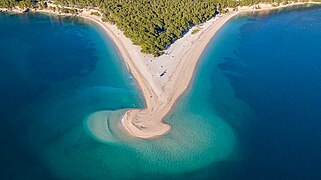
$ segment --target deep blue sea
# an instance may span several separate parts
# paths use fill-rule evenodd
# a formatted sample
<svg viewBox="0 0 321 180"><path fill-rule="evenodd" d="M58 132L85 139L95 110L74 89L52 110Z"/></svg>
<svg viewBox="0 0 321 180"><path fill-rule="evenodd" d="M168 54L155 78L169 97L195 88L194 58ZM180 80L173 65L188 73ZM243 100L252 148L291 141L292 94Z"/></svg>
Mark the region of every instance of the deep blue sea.
<svg viewBox="0 0 321 180"><path fill-rule="evenodd" d="M133 79L123 63L111 41L93 24L77 18L61 18L38 14L12 15L0 13L0 146L0 179L208 179L283 179L302 179L317 180L321 178L321 8L316 6L301 6L274 11L240 15L228 22L214 37L203 54L190 89L182 96L173 112L164 120L174 126L170 134L154 140L142 140L129 137L119 130L119 119L123 109L145 106Z"/></svg>
<svg viewBox="0 0 321 180"><path fill-rule="evenodd" d="M207 49L208 54L204 55L203 64L200 68L200 76L211 76L211 82L213 86L210 91L215 95L220 89L216 78L217 71L213 62L217 61L218 71L224 74L234 92L235 97L247 105L250 110L249 117L241 121L235 115L232 119L229 112L233 112L232 106L224 101L224 96L214 96L208 100L222 113L223 118L233 127L239 139L239 144L243 150L243 158L234 169L238 175L231 178L234 179L321 179L321 40L321 8L313 6L302 8L296 7L266 13L262 12L237 17L228 23L219 33ZM214 71L206 73L202 72L202 68L212 67ZM222 99L219 105L217 98ZM226 172L233 173L233 169ZM199 83L197 78L195 85Z"/></svg>

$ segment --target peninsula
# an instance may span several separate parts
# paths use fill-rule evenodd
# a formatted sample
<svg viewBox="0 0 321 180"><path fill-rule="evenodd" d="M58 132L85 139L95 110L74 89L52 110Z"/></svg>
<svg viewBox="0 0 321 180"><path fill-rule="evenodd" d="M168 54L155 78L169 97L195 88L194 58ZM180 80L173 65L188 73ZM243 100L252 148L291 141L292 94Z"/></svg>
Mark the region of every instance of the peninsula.
<svg viewBox="0 0 321 180"><path fill-rule="evenodd" d="M171 125L164 123L164 118L170 113L179 97L187 90L192 79L198 62L204 50L211 39L222 26L232 18L241 13L254 11L269 10L282 7L307 3L307 2L285 2L277 4L273 3L260 3L249 6L238 6L231 8L226 7L222 8L214 9L211 16L206 16L205 20L190 28L183 29L184 34L176 33L181 36L173 37L161 45L150 48L145 47L137 41L133 42L130 38L126 37L126 32L120 30L117 26L102 20L103 14L96 8L88 8L66 7L62 5L47 2L45 8L39 9L29 9L32 11L47 13L53 13L59 15L69 15L73 14L92 21L99 25L108 35L112 39L128 68L136 80L142 92L146 105L144 109L128 109L121 119L121 126L128 131L130 135L143 139L154 138L168 133L171 129ZM21 12L23 9L15 8L11 8L10 11L17 11ZM7 11L7 8L2 8L1 11ZM67 11L60 11L67 8Z"/></svg>

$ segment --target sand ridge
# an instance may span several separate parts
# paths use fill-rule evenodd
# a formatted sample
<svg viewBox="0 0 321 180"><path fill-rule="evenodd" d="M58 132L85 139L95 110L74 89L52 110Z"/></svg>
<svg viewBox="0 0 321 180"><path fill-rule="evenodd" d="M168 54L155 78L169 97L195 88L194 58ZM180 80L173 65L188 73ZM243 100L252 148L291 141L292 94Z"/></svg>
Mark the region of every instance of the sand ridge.
<svg viewBox="0 0 321 180"><path fill-rule="evenodd" d="M142 92L146 102L146 107L142 109L129 109L124 115L121 120L122 126L133 136L146 139L151 138L155 138L170 132L172 127L163 121L165 116L169 114L175 103L188 87L193 77L196 66L204 50L211 39L222 26L232 18L241 13L246 12L268 10L294 5L303 4L305 3L290 3L290 4L273 7L272 4L259 4L260 9L254 8L257 6L241 7L237 10L227 14L217 16L199 26L193 28L180 39L171 45L161 57L155 57L140 52L140 47L133 45L131 41L123 35L123 33L115 26L104 23L95 17L84 15L102 26L113 40L119 50L121 55L126 63L137 82ZM192 34L192 31L197 28L201 30L195 34Z"/></svg>

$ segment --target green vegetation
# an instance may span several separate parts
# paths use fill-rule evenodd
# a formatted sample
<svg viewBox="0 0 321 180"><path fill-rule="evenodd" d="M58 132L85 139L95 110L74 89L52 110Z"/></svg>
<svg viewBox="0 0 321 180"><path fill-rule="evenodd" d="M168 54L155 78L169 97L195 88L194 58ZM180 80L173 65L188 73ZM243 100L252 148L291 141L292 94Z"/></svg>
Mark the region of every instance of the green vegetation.
<svg viewBox="0 0 321 180"><path fill-rule="evenodd" d="M7 8L11 8L17 5L17 2L14 0L0 0L0 7Z"/></svg>
<svg viewBox="0 0 321 180"><path fill-rule="evenodd" d="M67 8L61 7L63 8L57 7L57 10L62 13L67 13L71 14L76 15L78 14L78 10L76 9L71 8Z"/></svg>
<svg viewBox="0 0 321 180"><path fill-rule="evenodd" d="M30 7L28 8L34 8L34 3L33 3L29 0L23 0L18 2L18 6L23 9L26 8Z"/></svg>
<svg viewBox="0 0 321 180"><path fill-rule="evenodd" d="M101 11L103 15L102 19L111 23L116 24L118 28L124 31L125 36L131 39L134 44L141 46L143 52L152 54L156 56L161 55L164 49L176 40L182 37L185 32L189 30L193 26L204 22L215 16L218 12L216 0L121 0L70 0L57 0L54 2L66 6L87 7L89 6L94 7L98 7Z"/></svg>
<svg viewBox="0 0 321 180"><path fill-rule="evenodd" d="M224 14L229 13L229 9L223 9L219 12L222 14Z"/></svg>
<svg viewBox="0 0 321 180"><path fill-rule="evenodd" d="M92 12L89 14L93 15L101 17L99 16L101 16L99 12Z"/></svg>
<svg viewBox="0 0 321 180"><path fill-rule="evenodd" d="M21 1L13 0L0 0L0 7L7 8L11 8L17 6L21 8L33 8L35 4L33 1L29 0L19 0Z"/></svg>
<svg viewBox="0 0 321 180"><path fill-rule="evenodd" d="M4 0L0 0L0 7L6 8L10 9L17 6L22 9L31 8L43 9L47 9L48 7L48 5L46 1L42 0ZM50 10L57 11L63 13L67 13L75 15L76 15L81 12L75 8L56 7L49 7Z"/></svg>
<svg viewBox="0 0 321 180"><path fill-rule="evenodd" d="M48 3L44 0L0 0L0 7L5 8L12 9L14 7L18 7L22 9L29 8L34 8L43 9L48 7L47 4Z"/></svg>
<svg viewBox="0 0 321 180"><path fill-rule="evenodd" d="M48 7L57 12L76 14L79 13L76 8L83 8L85 7L99 9L101 13L90 13L93 15L102 16L102 20L118 25L116 26L123 31L126 37L130 38L134 44L141 46L143 52L153 54L155 57L161 55L168 46L176 40L182 37L184 33L194 26L203 23L219 13L227 13L226 7L232 7L252 5L256 5L256 9L260 8L257 4L260 2L269 2L275 4L279 4L282 2L288 3L288 0L230 0L55 0L54 3L71 8L56 8ZM40 8L42 9L47 7L43 0L38 1L32 0L0 0L0 7L11 8L15 6L18 6L22 8Z"/></svg>
<svg viewBox="0 0 321 180"><path fill-rule="evenodd" d="M196 29L194 29L191 33L191 34L195 34L201 30L198 28Z"/></svg>
<svg viewBox="0 0 321 180"><path fill-rule="evenodd" d="M81 8L86 7L100 8L102 15L102 20L118 25L116 26L123 31L126 37L130 38L134 44L141 46L142 52L152 54L155 56L161 55L166 48L176 40L182 37L184 33L194 26L202 23L208 20L220 12L228 13L228 11L224 8L250 5L254 5L260 2L280 3L284 0L199 0L56 0L55 3L65 6L77 7Z"/></svg>
<svg viewBox="0 0 321 180"><path fill-rule="evenodd" d="M38 4L38 8L41 9L47 9L48 7L47 2L41 1L39 1Z"/></svg>

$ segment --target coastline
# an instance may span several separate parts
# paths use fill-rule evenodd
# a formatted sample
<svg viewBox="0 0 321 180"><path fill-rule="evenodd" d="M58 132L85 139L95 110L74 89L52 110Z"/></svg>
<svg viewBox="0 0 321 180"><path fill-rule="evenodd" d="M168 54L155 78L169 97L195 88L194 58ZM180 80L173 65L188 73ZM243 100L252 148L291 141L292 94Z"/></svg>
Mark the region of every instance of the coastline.
<svg viewBox="0 0 321 180"><path fill-rule="evenodd" d="M310 2L298 2L274 7L270 4L259 3L260 9L255 9L256 5L248 7L239 7L238 10L223 15L219 15L199 26L191 28L183 37L172 44L161 57L154 57L151 55L140 53L140 47L132 44L131 40L126 37L115 25L111 25L102 21L100 17L91 14L92 10L84 10L79 17L89 20L100 26L113 42L117 48L121 56L138 84L145 100L146 106L142 109L130 109L125 112L120 122L121 126L132 136L145 139L154 138L161 136L170 132L172 127L164 122L164 117L170 113L176 102L179 98L189 87L193 78L198 63L206 47L219 29L232 18L242 13L277 9L295 5L309 4L321 4ZM52 10L38 10L34 12L55 14L56 15L70 15L51 11ZM192 34L193 29L200 29L197 33Z"/></svg>
<svg viewBox="0 0 321 180"><path fill-rule="evenodd" d="M300 2L298 3L292 3L275 7L270 4L260 4L261 9L254 9L254 6L246 7L240 7L237 11L233 12L213 18L201 26L201 30L197 33L193 35L191 33L195 28L190 29L188 33L182 38L173 43L169 49L165 51L165 54L159 57L148 57L154 61L166 61L166 58L173 57L171 63L167 64L167 77L161 77L164 79L150 79L149 76L154 72L146 73L143 71L139 74L138 63L134 56L125 58L126 63L130 63L129 67L141 89L147 105L145 109L131 109L126 112L121 120L122 126L133 136L145 139L154 138L164 135L170 132L171 126L163 121L164 117L170 113L174 105L179 98L188 88L193 78L197 64L204 50L219 29L232 18L242 13L277 9L295 5L309 4ZM146 54L141 60L141 63L149 62ZM157 66L162 66L160 62L153 68L157 69ZM126 52L119 51L123 54ZM131 48L129 48L128 52L130 52ZM157 72L161 72L160 68Z"/></svg>

